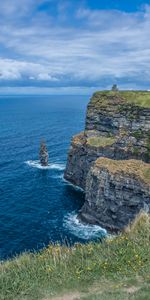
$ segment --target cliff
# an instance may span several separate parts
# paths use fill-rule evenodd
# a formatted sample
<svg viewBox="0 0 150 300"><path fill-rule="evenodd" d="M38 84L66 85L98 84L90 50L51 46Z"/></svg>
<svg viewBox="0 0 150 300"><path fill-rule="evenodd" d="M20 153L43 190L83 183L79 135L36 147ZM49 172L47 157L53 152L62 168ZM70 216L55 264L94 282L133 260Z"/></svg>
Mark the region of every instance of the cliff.
<svg viewBox="0 0 150 300"><path fill-rule="evenodd" d="M67 166L65 172L65 179L84 189L86 197L86 201L84 206L79 215L80 220L101 225L108 228L113 228L117 230L121 229L130 222L139 211L141 209L146 207L146 211L150 206L150 195L149 193L150 179L148 175L148 187L144 187L141 178L133 179L134 169L131 177L132 184L128 184L129 172L125 173L118 177L110 173L110 169L106 167L105 172L101 170L102 167L98 166L99 158L108 158L102 160L107 166L114 161L119 165L122 160L126 166L126 160L131 160L132 164L128 164L128 170L133 164L133 160L140 169L141 163L139 160L143 161L143 168L149 168L150 158L150 92L132 91L105 91L101 92L96 92L91 99L87 109L85 131L73 137L68 156ZM116 204L117 199L119 199L117 207ZM107 192L107 197L106 194L102 190ZM133 206L133 198L135 200ZM120 188L118 192L118 185Z"/></svg>
<svg viewBox="0 0 150 300"><path fill-rule="evenodd" d="M134 160L122 161L117 161L99 157L89 171L86 182L86 201L79 215L80 220L86 222L100 225L111 231L118 231L123 228L142 210L149 211L150 197L150 169L149 164Z"/></svg>

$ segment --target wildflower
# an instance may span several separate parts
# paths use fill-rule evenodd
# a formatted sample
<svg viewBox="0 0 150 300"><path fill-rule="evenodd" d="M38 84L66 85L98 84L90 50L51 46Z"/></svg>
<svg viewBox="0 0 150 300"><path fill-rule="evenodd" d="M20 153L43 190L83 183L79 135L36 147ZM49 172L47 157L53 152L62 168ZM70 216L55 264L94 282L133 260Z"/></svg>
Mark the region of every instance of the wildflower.
<svg viewBox="0 0 150 300"><path fill-rule="evenodd" d="M49 266L47 270L49 271L47 272L52 272L52 268L50 267Z"/></svg>
<svg viewBox="0 0 150 300"><path fill-rule="evenodd" d="M128 264L131 264L131 261L129 259Z"/></svg>
<svg viewBox="0 0 150 300"><path fill-rule="evenodd" d="M107 242L108 244L113 242L113 240L112 239L108 239Z"/></svg>

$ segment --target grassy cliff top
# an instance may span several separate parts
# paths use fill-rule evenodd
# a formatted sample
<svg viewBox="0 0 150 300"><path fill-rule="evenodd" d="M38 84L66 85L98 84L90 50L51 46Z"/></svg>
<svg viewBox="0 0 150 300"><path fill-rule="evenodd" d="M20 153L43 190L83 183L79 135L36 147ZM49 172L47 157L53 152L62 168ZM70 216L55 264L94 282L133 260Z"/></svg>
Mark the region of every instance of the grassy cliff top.
<svg viewBox="0 0 150 300"><path fill-rule="evenodd" d="M76 145L84 145L86 144L93 147L104 147L109 146L115 143L116 141L117 140L113 137L97 136L95 131L88 131L86 133L82 132L74 136L72 142ZM91 135L89 136L85 135L88 134L88 133L90 132Z"/></svg>
<svg viewBox="0 0 150 300"><path fill-rule="evenodd" d="M149 299L150 291L150 258L149 243L150 221L150 216L145 214L141 214L136 219L133 224L126 229L126 232L116 237L107 239L102 242L83 244L77 244L71 247L56 245L50 245L45 249L37 253L25 253L18 257L1 263L0 266L0 300L51 300L65 299L100 300L135 299ZM56 298L57 294L61 296Z"/></svg>
<svg viewBox="0 0 150 300"><path fill-rule="evenodd" d="M98 91L96 92L95 92L92 98L90 103L94 104L97 106L98 106L104 105L108 103L110 104L112 100L114 104L132 104L145 108L150 108L150 92L148 91Z"/></svg>
<svg viewBox="0 0 150 300"><path fill-rule="evenodd" d="M92 136L94 137L89 137L87 140L87 144L94 147L103 147L110 146L115 143L116 139L112 137L98 136Z"/></svg>
<svg viewBox="0 0 150 300"><path fill-rule="evenodd" d="M132 160L114 160L106 158L100 158L96 160L95 165L97 167L102 167L107 168L110 173L114 174L119 173L123 173L130 176L135 176L139 178L147 184L150 185L150 164L142 162L143 161L131 159Z"/></svg>

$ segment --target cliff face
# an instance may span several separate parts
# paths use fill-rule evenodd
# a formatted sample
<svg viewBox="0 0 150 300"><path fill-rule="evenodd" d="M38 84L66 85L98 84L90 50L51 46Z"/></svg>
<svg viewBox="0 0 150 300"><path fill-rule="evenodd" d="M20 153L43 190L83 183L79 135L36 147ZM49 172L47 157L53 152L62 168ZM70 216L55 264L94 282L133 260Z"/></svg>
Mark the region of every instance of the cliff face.
<svg viewBox="0 0 150 300"><path fill-rule="evenodd" d="M122 229L138 214L140 210L144 210L149 211L150 203L150 169L149 164L144 164L143 162L134 160L122 161L117 161L104 158L99 158L94 164L89 171L86 182L86 201L79 215L79 220L89 223L98 224L110 231L117 231Z"/></svg>
<svg viewBox="0 0 150 300"><path fill-rule="evenodd" d="M142 92L96 92L93 96L88 106L87 112L86 123L86 130L97 130L103 135L113 134L114 135L119 135L121 127L125 131L129 133L129 131L133 133L139 130L144 132L150 129L150 104L148 103L150 100L150 94L149 97L149 101L147 100L145 104L139 99L146 97L150 93L146 92L140 93Z"/></svg>
<svg viewBox="0 0 150 300"><path fill-rule="evenodd" d="M129 210L128 217L124 218L121 223L118 218L124 214L119 210L116 216L108 209L105 208L114 206L116 189L114 186L114 195L112 199L109 195L110 200L104 198L99 185L102 177L101 171L98 171L97 166L95 162L100 158L108 158L115 161L132 159L141 160L149 164L150 160L150 92L96 92L91 99L87 109L85 131L74 137L73 137L68 156L67 166L65 172L65 178L74 184L79 186L85 190L86 194L86 201L81 213L80 214L80 218L89 222L102 224L106 227L110 223L111 227L121 228L142 208L142 204L135 206L128 206L127 210L123 201L121 205L124 212ZM120 179L120 185L122 188L120 191L120 198L126 193L127 187ZM103 214L97 212L97 210L102 212L106 209L107 212L105 216L105 220L102 219ZM105 181L103 188L108 190L108 187ZM110 180L111 184L115 186L115 182ZM102 203L97 208L96 203ZM129 185L127 189L132 190ZM130 192L128 192L128 197L130 198ZM123 179L126 180L125 173ZM150 196L148 195L148 200L150 200ZM141 203L145 203L142 199ZM136 194L134 196L136 199Z"/></svg>

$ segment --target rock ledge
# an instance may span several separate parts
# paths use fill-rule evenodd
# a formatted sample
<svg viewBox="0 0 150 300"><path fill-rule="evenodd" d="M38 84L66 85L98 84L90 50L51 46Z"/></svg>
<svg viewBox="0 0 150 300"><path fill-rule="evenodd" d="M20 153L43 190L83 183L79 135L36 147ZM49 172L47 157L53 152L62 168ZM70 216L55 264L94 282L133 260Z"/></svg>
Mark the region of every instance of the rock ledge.
<svg viewBox="0 0 150 300"><path fill-rule="evenodd" d="M85 203L79 215L79 219L86 223L98 224L112 231L117 231L123 229L135 216L142 209L148 211L150 208L150 172L149 168L150 164L150 92L132 91L102 91L94 93L87 108L85 130L81 133L73 137L68 156L67 164L64 176L70 182L82 188L85 192Z"/></svg>

